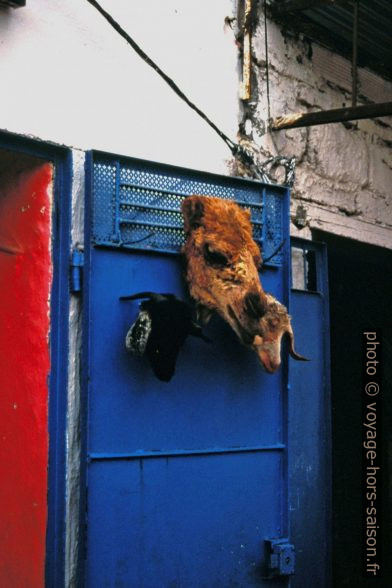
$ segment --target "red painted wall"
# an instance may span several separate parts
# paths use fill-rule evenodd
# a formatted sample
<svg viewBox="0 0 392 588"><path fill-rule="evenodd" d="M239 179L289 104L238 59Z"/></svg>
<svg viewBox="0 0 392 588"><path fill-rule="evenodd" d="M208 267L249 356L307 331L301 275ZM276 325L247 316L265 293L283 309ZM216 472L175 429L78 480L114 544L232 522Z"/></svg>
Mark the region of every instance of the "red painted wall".
<svg viewBox="0 0 392 588"><path fill-rule="evenodd" d="M47 509L48 421L48 377L50 368L49 345L49 302L52 271L50 246L51 242L51 205L52 165L41 160L0 151L0 477L0 586L6 588L32 588L44 586L45 548Z"/></svg>

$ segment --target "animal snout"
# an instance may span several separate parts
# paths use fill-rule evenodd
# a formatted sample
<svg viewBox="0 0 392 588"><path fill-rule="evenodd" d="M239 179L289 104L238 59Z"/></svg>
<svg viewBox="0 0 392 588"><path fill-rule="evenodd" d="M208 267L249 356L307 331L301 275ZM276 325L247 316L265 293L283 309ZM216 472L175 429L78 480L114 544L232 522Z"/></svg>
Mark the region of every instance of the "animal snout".
<svg viewBox="0 0 392 588"><path fill-rule="evenodd" d="M263 338L257 335L254 339L253 347L257 354L261 363L266 371L270 374L274 374L279 367L281 363L280 352L280 341L264 341Z"/></svg>
<svg viewBox="0 0 392 588"><path fill-rule="evenodd" d="M275 373L280 366L281 362L279 357L273 357L266 351L260 350L259 353L259 358L265 370L270 374L271 374Z"/></svg>
<svg viewBox="0 0 392 588"><path fill-rule="evenodd" d="M246 313L250 318L258 320L263 317L266 311L266 305L261 296L259 292L250 292L245 295L244 300L244 308Z"/></svg>

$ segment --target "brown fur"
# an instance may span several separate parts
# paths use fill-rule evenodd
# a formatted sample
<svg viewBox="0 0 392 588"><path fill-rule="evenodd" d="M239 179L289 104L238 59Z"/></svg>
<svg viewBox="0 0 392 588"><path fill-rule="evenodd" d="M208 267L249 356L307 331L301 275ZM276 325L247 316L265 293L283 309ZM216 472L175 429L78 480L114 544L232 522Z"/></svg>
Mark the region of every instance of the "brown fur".
<svg viewBox="0 0 392 588"><path fill-rule="evenodd" d="M265 293L260 282L258 271L262 261L259 249L252 237L252 229L250 221L250 212L239 207L236 203L218 198L194 195L185 199L182 206L185 233L187 238L183 249L187 262L187 271L186 275L191 295L198 304L199 317L206 322L213 311L221 315L230 325L244 344L253 347L267 371L274 372L280 364L280 342L285 331L292 335L290 319L284 306L271 296Z"/></svg>

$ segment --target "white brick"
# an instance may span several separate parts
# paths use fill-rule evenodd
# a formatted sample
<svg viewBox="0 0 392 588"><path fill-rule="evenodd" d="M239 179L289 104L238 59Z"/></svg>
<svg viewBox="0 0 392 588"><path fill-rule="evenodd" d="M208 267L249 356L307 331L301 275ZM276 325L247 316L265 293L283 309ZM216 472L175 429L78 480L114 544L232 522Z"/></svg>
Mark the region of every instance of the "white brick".
<svg viewBox="0 0 392 588"><path fill-rule="evenodd" d="M352 215L356 214L356 193L352 191L347 191L339 189L327 180L309 172L309 170L302 172L299 168L297 172L296 192L302 199L322 205L327 209L338 211L345 215Z"/></svg>
<svg viewBox="0 0 392 588"><path fill-rule="evenodd" d="M368 153L365 141L362 137L351 130L346 129L341 123L311 127L309 135L309 148L313 152L314 160L321 175L334 181L346 183L360 187L365 185L368 180Z"/></svg>
<svg viewBox="0 0 392 588"><path fill-rule="evenodd" d="M391 196L382 197L369 191L363 191L357 195L357 210L360 216L363 218L387 225L392 226L392 202ZM392 244L392 234L391 236L391 246Z"/></svg>

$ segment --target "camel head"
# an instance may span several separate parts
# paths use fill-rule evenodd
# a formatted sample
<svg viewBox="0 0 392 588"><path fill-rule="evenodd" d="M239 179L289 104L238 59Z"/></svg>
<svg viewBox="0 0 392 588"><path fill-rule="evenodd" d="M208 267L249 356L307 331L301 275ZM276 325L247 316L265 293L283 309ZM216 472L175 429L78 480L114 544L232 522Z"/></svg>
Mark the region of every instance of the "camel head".
<svg viewBox="0 0 392 588"><path fill-rule="evenodd" d="M305 359L294 351L294 337L289 316L285 307L272 296L263 291L258 272L262 261L259 249L252 237L252 230L249 210L242 209L236 203L218 198L202 196L190 196L183 201L182 208L186 241L183 250L187 263L186 275L191 295L197 303L199 319L206 323L213 312L217 312L233 329L243 344L254 349L267 372L274 373L280 365L280 351L282 336L287 334L289 338L289 353L296 359Z"/></svg>

